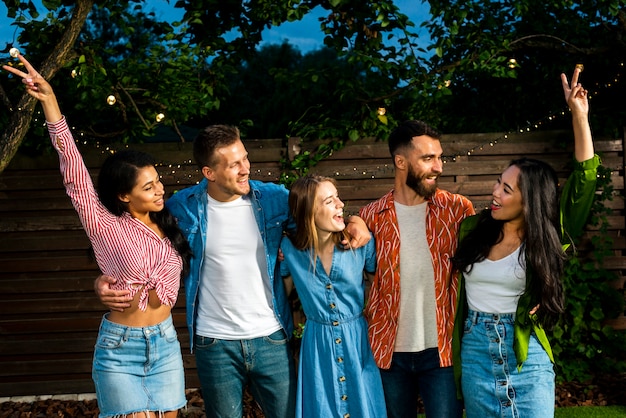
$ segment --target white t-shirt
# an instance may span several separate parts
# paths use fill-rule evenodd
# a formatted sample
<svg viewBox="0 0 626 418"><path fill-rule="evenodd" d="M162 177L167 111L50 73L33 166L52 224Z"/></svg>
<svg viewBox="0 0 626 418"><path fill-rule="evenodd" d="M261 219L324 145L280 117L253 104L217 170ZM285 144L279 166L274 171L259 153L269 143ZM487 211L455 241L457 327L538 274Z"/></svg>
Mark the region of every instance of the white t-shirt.
<svg viewBox="0 0 626 418"><path fill-rule="evenodd" d="M434 280L434 269L432 263L432 258L426 236L426 217L427 203L409 206L395 202L395 206L400 234L400 305L398 323L398 331L395 343L394 352L418 352L429 348L438 347L436 313L436 304Z"/></svg>
<svg viewBox="0 0 626 418"><path fill-rule="evenodd" d="M265 249L254 215L251 201L242 198L229 202L219 202L208 196L207 218L208 232L203 258L200 282L196 327L197 334L201 336L230 340L249 339L268 335L282 328L272 308L272 296L268 274Z"/></svg>

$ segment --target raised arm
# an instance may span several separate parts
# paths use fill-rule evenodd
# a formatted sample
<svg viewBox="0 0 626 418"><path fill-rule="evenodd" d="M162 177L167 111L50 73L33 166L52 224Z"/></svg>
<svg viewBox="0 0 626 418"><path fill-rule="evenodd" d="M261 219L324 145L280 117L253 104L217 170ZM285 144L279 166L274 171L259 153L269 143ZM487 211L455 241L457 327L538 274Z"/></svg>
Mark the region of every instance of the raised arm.
<svg viewBox="0 0 626 418"><path fill-rule="evenodd" d="M561 78L565 99L571 111L575 143L575 157L578 162L588 160L594 156L594 150L591 131L588 118L589 110L588 93L578 81L582 69L577 66L569 83L566 74L561 74Z"/></svg>
<svg viewBox="0 0 626 418"><path fill-rule="evenodd" d="M25 84L27 92L32 96L39 100L43 108L46 121L53 123L62 119L62 115L55 95L51 86L32 66L23 56L18 54L18 59L23 63L27 73L10 66L3 65L3 69L12 73L22 78L22 83Z"/></svg>

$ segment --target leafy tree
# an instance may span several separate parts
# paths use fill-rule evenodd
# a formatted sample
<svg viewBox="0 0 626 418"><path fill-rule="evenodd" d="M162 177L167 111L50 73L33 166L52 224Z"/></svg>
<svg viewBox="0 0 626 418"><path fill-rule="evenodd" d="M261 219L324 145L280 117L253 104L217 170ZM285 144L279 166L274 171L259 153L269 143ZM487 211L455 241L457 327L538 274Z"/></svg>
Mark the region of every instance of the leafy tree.
<svg viewBox="0 0 626 418"><path fill-rule="evenodd" d="M432 43L425 45L415 30L415 24L390 0L371 2L359 0L250 0L246 1L180 0L174 4L185 11L180 23L161 22L144 10L149 2L134 0L115 2L108 0L96 4L83 30L62 42L67 53L50 55L58 63L48 75L64 70L54 82L68 116L80 131L100 140L138 141L154 133L156 114L166 115L162 123L176 130L182 122L196 126L225 119L226 109L237 109L235 121L256 136L299 136L307 138L335 138L339 147L343 141L369 136L384 138L399 120L419 117L447 132L500 131L518 128L563 107L557 74L570 71L578 61L586 65L582 80L596 80L601 94L594 94L594 128L606 127L613 135L624 122L624 107L614 106L625 90L619 81L622 69L625 0L558 1L545 4L536 0L502 1L479 0L429 1L432 18L420 24L428 30ZM48 53L69 27L71 17L91 8L93 2L57 0L43 2L49 11L42 19L30 1L4 0L17 26L23 29L18 40L34 63L44 68ZM263 29L299 19L315 8L325 10L319 26L325 37L326 67L308 64L319 57L299 57L286 45L258 51ZM15 87L14 80L3 73L0 97L7 108L18 109L14 104L24 100L20 117L0 115L2 159L0 170L4 168L27 131L34 103ZM30 133L32 143L45 143L43 129L39 123ZM115 106L106 105L105 98L112 94L117 100ZM256 91L260 96L251 97L247 92ZM238 103L239 98L252 100Z"/></svg>
<svg viewBox="0 0 626 418"><path fill-rule="evenodd" d="M619 137L621 128L626 122L624 108L616 105L626 91L622 78L624 69L626 17L626 0L571 1L565 0L546 2L535 0L510 1L472 0L442 1L430 0L432 20L424 23L434 41L432 47L436 53L430 65L446 75L451 93L440 109L444 116L441 125L446 132L489 131L504 131L523 127L563 107L558 77L562 71L569 75L577 62L583 64L585 69L580 81L592 92L592 114L595 131ZM474 128L476 121L480 121L478 127Z"/></svg>
<svg viewBox="0 0 626 418"><path fill-rule="evenodd" d="M39 68L43 76L52 81L64 111L79 133L98 141L139 141L152 134L160 119L184 140L178 126L192 117L202 116L220 105L215 90L219 78L213 77L207 59L210 54L199 46L188 43L171 23L157 21L152 13L146 13L138 1L101 1L96 6L92 0L80 0L73 6L66 6L60 2L43 2L50 12L42 19L30 21L27 16L33 19L40 17L32 3L5 0L10 16L15 17L15 25L21 28L19 43L30 61ZM19 85L15 78L4 73L3 78L6 82L0 85L0 97L12 112L11 119L5 118L0 120L4 133L0 139L1 152L0 171L4 169L27 133L35 106L35 101L21 89L15 87ZM26 140L26 145L36 148L48 143L42 125L35 123ZM115 105L106 102L108 97L114 98ZM60 77L54 77L60 71Z"/></svg>

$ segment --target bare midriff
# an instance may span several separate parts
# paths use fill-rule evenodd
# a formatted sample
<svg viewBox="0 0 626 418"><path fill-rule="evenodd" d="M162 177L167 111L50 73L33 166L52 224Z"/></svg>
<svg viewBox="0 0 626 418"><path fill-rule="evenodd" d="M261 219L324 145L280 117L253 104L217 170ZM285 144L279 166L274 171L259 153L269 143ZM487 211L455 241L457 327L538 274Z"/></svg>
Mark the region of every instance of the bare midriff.
<svg viewBox="0 0 626 418"><path fill-rule="evenodd" d="M148 290L148 302L145 312L138 308L139 300L143 288L136 293L134 299L130 302L132 307L126 308L123 312L115 311L111 311L108 316L109 321L128 326L137 327L151 326L162 322L170 316L171 312L171 307L160 302L155 290Z"/></svg>

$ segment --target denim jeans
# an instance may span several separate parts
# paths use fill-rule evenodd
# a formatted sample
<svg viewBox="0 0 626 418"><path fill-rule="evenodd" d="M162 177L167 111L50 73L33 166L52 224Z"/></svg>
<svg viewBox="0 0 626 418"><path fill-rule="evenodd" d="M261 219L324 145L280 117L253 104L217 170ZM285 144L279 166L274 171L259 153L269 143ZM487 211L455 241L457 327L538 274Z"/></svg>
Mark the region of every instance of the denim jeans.
<svg viewBox="0 0 626 418"><path fill-rule="evenodd" d="M102 319L94 353L92 376L95 385L100 417L122 416L147 411L162 412L178 410L186 405L184 371L180 346L171 316L159 324L143 327L131 327L109 321L106 313Z"/></svg>
<svg viewBox="0 0 626 418"><path fill-rule="evenodd" d="M555 387L553 366L547 354L534 335L531 335L527 359L523 364L522 369L518 371L515 354L513 350L514 322L514 314L488 314L470 310L465 323L461 349L462 383L467 418L502 417L554 417Z"/></svg>
<svg viewBox="0 0 626 418"><path fill-rule="evenodd" d="M243 389L248 385L250 392L261 407L265 416L269 418L293 418L295 414L296 380L294 358L284 331L280 330L268 336L245 340L223 340L195 335L195 356L207 418L241 418L243 411Z"/></svg>
<svg viewBox="0 0 626 418"><path fill-rule="evenodd" d="M381 369L381 375L387 408L388 418L415 418L417 414L418 394L422 398L427 418L462 418L463 407L461 402L457 399L453 367L440 367L438 349L432 348L420 352L412 353L397 352L393 354L391 366L389 370Z"/></svg>

